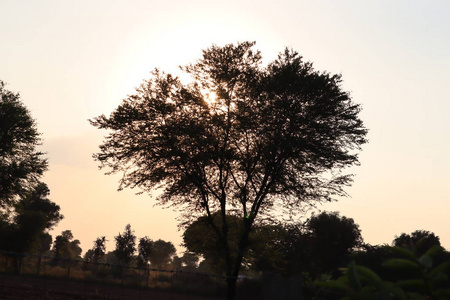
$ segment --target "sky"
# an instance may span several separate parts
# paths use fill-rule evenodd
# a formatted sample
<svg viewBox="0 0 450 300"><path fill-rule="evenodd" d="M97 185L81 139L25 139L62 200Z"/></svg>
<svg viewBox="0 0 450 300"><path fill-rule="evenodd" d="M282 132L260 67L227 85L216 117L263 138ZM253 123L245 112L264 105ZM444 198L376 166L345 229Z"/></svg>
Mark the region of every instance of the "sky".
<svg viewBox="0 0 450 300"><path fill-rule="evenodd" d="M23 102L36 120L43 142L41 149L47 153L49 168L42 180L50 187L50 199L61 207L61 212L65 217L51 233L54 237L68 228L80 242L84 252L91 248L96 237L107 236L107 251L114 251L114 238L129 223L137 236L171 241L179 248L182 232L178 230L177 212L157 206L153 196L146 194L136 195L137 190L117 191L119 176L105 176L92 157L106 134L90 125L87 120L103 114L109 115L156 68L177 74L179 67L201 58L202 50L214 44L223 45L240 41L255 41L266 63L272 60L286 47L296 50L318 70L343 75L343 88L351 93L353 101L362 105L361 118L369 130L368 141L360 154L360 166L348 170L355 174L353 186L345 191L351 196L317 208L322 211L337 211L359 224L364 241L373 245L393 242L395 236L417 230L428 230L439 236L444 247L450 250L450 161L447 156L450 152L449 128L450 90L450 1L375 1L231 0L227 1L81 0L0 0L0 79L7 83L6 89L20 93Z"/></svg>

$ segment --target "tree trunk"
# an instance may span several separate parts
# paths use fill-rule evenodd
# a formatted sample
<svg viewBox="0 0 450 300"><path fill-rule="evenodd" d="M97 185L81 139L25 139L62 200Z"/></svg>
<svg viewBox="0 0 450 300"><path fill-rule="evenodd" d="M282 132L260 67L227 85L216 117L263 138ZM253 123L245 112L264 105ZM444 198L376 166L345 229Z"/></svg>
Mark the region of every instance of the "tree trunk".
<svg viewBox="0 0 450 300"><path fill-rule="evenodd" d="M228 273L227 282L227 300L234 300L235 296L236 289L236 285L244 254L247 248L248 243L248 239L251 228L251 223L245 223L244 231L239 242L238 250L231 273Z"/></svg>
<svg viewBox="0 0 450 300"><path fill-rule="evenodd" d="M38 260L37 271L37 275L40 275L41 264L42 260L42 255L39 255Z"/></svg>
<svg viewBox="0 0 450 300"><path fill-rule="evenodd" d="M236 288L237 277L232 276L228 276L230 277L227 277L227 300L234 300L235 296Z"/></svg>
<svg viewBox="0 0 450 300"><path fill-rule="evenodd" d="M14 270L16 274L20 274L21 272L23 261L23 256L20 255L22 254L17 254L17 252L14 256L13 262L14 264Z"/></svg>

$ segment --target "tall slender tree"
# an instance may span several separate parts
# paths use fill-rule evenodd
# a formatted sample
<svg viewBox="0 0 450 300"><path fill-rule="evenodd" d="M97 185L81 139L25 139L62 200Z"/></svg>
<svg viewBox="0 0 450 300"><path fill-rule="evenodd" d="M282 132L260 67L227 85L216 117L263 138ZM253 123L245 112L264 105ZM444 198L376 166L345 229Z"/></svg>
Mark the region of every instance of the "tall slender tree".
<svg viewBox="0 0 450 300"><path fill-rule="evenodd" d="M107 241L105 236L101 236L103 237L98 237L94 242L93 251L93 255L92 259L94 263L98 263L101 262L104 257L106 253L106 241Z"/></svg>
<svg viewBox="0 0 450 300"><path fill-rule="evenodd" d="M352 102L350 95L341 87L341 76L317 71L296 52L288 49L267 66L262 66L261 52L253 50L254 42L245 42L221 47L215 45L203 51L203 57L195 63L182 68L191 78L191 82L183 82L178 78L157 70L108 117L103 115L91 120L92 125L110 132L95 157L103 166L111 167L111 173L124 172L119 188L137 187L149 192L159 187L166 187L159 198L160 203L174 206L184 211L184 220L187 225L201 215L207 216L221 245L228 286L228 299L234 299L236 282L252 226L259 215L269 213L274 209L284 209L291 213L298 213L306 204L332 200L335 195L345 195L343 188L351 182L350 175L340 173L344 168L358 163L357 151L365 141L366 129L359 118L360 106ZM242 229L235 254L231 252L228 237L230 229L226 214L233 214L240 218ZM213 214L218 211L221 216L220 226L213 222Z"/></svg>
<svg viewBox="0 0 450 300"><path fill-rule="evenodd" d="M131 230L131 224L127 224L124 231L121 235L121 233L114 237L116 242L116 248L114 251L116 258L125 266L129 266L133 258L133 256L136 250L136 237L133 230Z"/></svg>
<svg viewBox="0 0 450 300"><path fill-rule="evenodd" d="M153 250L153 240L151 239L147 236L144 237L139 239L138 250L138 266L141 267L147 267L150 261L150 256Z"/></svg>

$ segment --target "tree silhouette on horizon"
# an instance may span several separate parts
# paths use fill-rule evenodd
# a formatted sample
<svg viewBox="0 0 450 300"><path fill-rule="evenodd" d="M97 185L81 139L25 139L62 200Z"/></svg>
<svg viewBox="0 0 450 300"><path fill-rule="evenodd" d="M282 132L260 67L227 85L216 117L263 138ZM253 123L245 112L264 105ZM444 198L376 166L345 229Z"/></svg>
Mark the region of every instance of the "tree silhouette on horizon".
<svg viewBox="0 0 450 300"><path fill-rule="evenodd" d="M253 49L253 41L221 46L214 45L203 51L202 59L181 69L192 79L187 84L178 78L158 70L117 107L109 117L102 115L89 121L96 127L108 130L108 135L95 157L103 167L111 167L111 173L123 173L119 188L138 188L148 192L160 187L164 188L159 200L161 204L175 207L183 211L182 218L186 225L202 215L207 216L223 250L228 299L234 299L236 282L248 242L249 234L256 219L262 214L268 214L274 209L282 209L290 214L295 214L311 203L331 201L336 195L345 195L344 187L351 183L351 175L341 173L344 168L358 164L357 152L365 141L367 130L358 116L361 109L341 87L341 76L314 70L312 63L304 61L297 52L287 49L266 66L262 65L261 53ZM226 217L229 213L240 218L243 229L238 239L237 252L233 254L228 243L230 228ZM214 224L212 215L218 211L222 217L219 225Z"/></svg>

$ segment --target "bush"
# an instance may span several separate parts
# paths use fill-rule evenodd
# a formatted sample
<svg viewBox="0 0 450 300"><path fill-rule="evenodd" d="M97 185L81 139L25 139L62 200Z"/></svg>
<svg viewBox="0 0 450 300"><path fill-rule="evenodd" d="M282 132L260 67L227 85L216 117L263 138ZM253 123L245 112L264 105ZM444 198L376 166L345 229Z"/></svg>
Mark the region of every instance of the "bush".
<svg viewBox="0 0 450 300"><path fill-rule="evenodd" d="M328 288L339 293L342 299L347 299L376 300L380 299L391 300L423 300L427 299L444 300L450 299L450 279L449 281L450 260L446 259L442 261L442 257L448 257L444 254L444 250L440 245L435 245L427 250L424 254L419 256L416 251L398 247L391 247L390 249L395 257L384 261L383 267L390 270L390 275L388 280L384 279L368 267L357 265L353 262L344 270L344 274L336 280L328 281L316 282L316 286ZM417 247L421 246L419 241Z"/></svg>

